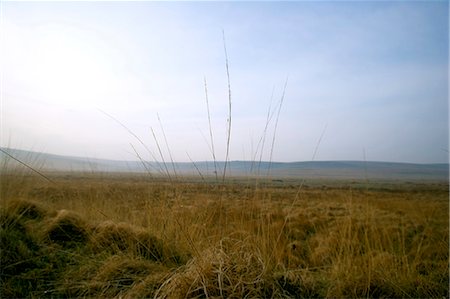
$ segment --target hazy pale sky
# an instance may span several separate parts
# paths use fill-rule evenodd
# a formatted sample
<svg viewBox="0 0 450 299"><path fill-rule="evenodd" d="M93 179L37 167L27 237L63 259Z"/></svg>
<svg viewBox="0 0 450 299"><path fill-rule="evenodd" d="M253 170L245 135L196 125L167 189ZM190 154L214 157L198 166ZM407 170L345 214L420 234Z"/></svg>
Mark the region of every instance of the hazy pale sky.
<svg viewBox="0 0 450 299"><path fill-rule="evenodd" d="M317 146L315 160L370 160L425 163L448 162L449 116L448 99L449 5L447 1L400 2L357 2L49 2L7 2L1 1L1 145L56 154L127 160L136 159L131 143L143 158L150 159L150 155L136 139L116 122L100 111L104 111L118 119L142 139L155 156L159 155L150 127L154 130L167 161L168 155L157 113L159 114L172 155L176 161L189 161L187 154L194 160L211 160L208 118L205 98L204 77L207 81L215 151L218 160L224 160L227 136L228 92L222 29L225 33L229 64L232 98L231 160L249 160L260 156L259 142L264 131L269 106L275 114L268 124L262 158L268 161L275 126L276 108L282 96L284 83L288 79L283 105L280 112L273 155L274 161L296 161L311 160Z"/></svg>

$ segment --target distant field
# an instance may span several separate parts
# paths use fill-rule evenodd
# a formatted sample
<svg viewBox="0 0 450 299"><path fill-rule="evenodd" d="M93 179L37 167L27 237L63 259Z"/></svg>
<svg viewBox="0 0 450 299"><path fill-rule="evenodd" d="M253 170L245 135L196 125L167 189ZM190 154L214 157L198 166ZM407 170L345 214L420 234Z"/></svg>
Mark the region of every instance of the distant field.
<svg viewBox="0 0 450 299"><path fill-rule="evenodd" d="M311 161L295 162L239 161L229 161L227 175L239 177L259 177L264 178L271 177L298 180L298 178L338 180L393 181L391 180L420 182L427 181L449 181L449 164L424 164L360 161ZM76 172L95 173L99 172L142 173L153 176L167 176L166 168L163 163L152 161L122 161L88 158L55 155L7 148L0 148L20 160L32 165L36 168L48 171L64 172ZM218 173L223 173L224 162L217 161L216 165L211 161L199 161L193 162L168 164L169 175L176 176L173 169L180 175L193 177L208 176L213 176L216 168ZM0 153L0 157L5 157L4 153ZM16 161L9 161L11 165Z"/></svg>
<svg viewBox="0 0 450 299"><path fill-rule="evenodd" d="M49 174L51 183L29 172L3 171L1 178L1 298L22 297L168 298L197 298L214 297L237 298L384 297L441 298L449 296L449 220L448 181L355 180L339 180L279 178L261 179L241 176L229 179L223 184L215 182L214 178L185 177L171 179L147 175L59 173Z"/></svg>

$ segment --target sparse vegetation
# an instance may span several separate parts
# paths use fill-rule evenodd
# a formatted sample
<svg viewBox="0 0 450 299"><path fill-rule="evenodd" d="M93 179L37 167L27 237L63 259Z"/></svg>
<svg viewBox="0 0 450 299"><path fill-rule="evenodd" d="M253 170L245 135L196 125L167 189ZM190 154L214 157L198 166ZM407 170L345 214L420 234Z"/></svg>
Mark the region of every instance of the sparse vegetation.
<svg viewBox="0 0 450 299"><path fill-rule="evenodd" d="M223 184L213 179L180 178L178 182L170 182L163 178L134 175L66 174L47 174L53 182L46 181L30 172L2 171L1 182L1 298L31 297L176 298L216 297L231 298L392 297L448 297L449 257L449 223L448 182L382 184L345 181L308 181L299 189L301 182L292 180L258 180L250 178L230 178Z"/></svg>

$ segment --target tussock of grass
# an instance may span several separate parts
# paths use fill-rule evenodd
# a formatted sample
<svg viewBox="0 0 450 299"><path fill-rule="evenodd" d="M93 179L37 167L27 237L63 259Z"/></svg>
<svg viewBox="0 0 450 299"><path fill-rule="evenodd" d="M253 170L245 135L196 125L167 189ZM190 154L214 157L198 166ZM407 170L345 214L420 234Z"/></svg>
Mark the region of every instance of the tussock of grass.
<svg viewBox="0 0 450 299"><path fill-rule="evenodd" d="M111 254L104 252L90 257L85 255L80 259L84 262L67 267L62 276L58 281L58 287L63 293L64 297L126 298L147 298L152 297L155 291L164 280L164 278L170 271L170 267L157 262L137 258L122 254Z"/></svg>
<svg viewBox="0 0 450 299"><path fill-rule="evenodd" d="M6 207L7 211L4 215L13 216L14 214L15 219L19 219L24 220L24 219L33 220L41 220L47 215L47 211L44 205L30 200L15 200L9 202L8 206Z"/></svg>
<svg viewBox="0 0 450 299"><path fill-rule="evenodd" d="M136 227L126 223L115 223L111 221L105 221L96 226L92 233L90 240L92 248L96 251L108 250L113 253L130 253L135 256L164 263L182 263L182 257L174 250L165 245L161 240L152 235L147 231L141 228Z"/></svg>
<svg viewBox="0 0 450 299"><path fill-rule="evenodd" d="M138 259L132 259L126 256L114 255L106 260L89 282L88 288L89 288L91 294L101 294L101 296L111 298L124 296L149 276L157 274L164 273L165 268L161 265ZM147 279L146 288L154 288ZM157 279L154 283L155 285L158 281Z"/></svg>
<svg viewBox="0 0 450 299"><path fill-rule="evenodd" d="M1 226L0 234L1 240L0 260L2 264L1 271L1 298L49 297L101 297L105 298L122 297L134 298L151 296L163 281L163 279L174 265L180 265L183 259L174 248L171 248L142 228L123 223L117 223L106 221L96 225L74 212L63 210L55 211L45 205L34 201L13 200L3 203L0 216Z"/></svg>
<svg viewBox="0 0 450 299"><path fill-rule="evenodd" d="M265 265L262 257L258 252L257 248L252 248L251 244L244 241L232 239L223 239L222 242L214 247L201 252L200 255L195 257L189 261L187 265L182 267L163 284L156 296L166 298L177 298L220 297L233 298L256 297L264 297L267 282Z"/></svg>
<svg viewBox="0 0 450 299"><path fill-rule="evenodd" d="M62 245L63 247L82 246L86 245L88 239L89 229L88 225L82 220L80 216L72 212L65 210L59 210L55 218L48 219L44 226L44 232L46 237L51 241L58 244Z"/></svg>
<svg viewBox="0 0 450 299"><path fill-rule="evenodd" d="M51 217L54 213L46 211L44 206L31 201L12 201L7 204L6 208L2 208L1 217L1 228L0 233L1 241L0 260L2 264L1 271L1 295L5 298L21 298L33 296L38 297L43 296L56 280L60 272L61 268L70 262L70 256L54 250L49 246L42 242L41 233L38 228L43 228L38 223L47 221L45 217Z"/></svg>
<svg viewBox="0 0 450 299"><path fill-rule="evenodd" d="M274 268L273 265L268 264L263 252L259 250L249 236L244 239L225 238L217 245L202 252L191 260L184 266L180 268L163 283L156 296L163 298L203 298L207 297L218 298L312 298L324 296L325 281L315 272L309 271L304 269L288 270L280 265Z"/></svg>

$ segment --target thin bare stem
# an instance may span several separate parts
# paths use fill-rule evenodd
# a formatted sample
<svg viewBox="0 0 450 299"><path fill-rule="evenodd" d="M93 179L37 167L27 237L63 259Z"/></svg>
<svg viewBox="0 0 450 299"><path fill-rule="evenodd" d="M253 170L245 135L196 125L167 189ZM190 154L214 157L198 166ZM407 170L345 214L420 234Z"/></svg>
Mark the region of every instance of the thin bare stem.
<svg viewBox="0 0 450 299"><path fill-rule="evenodd" d="M214 146L213 133L212 129L210 113L209 102L208 91L207 87L207 83L206 78L204 78L204 82L205 92L206 102L208 118L209 128L211 144L211 148L214 165L214 170L216 181L217 182L218 182L218 178L217 165L216 159Z"/></svg>
<svg viewBox="0 0 450 299"><path fill-rule="evenodd" d="M318 149L325 133L327 129L328 125L329 124L326 124L323 130L317 143L312 157L312 161L314 161L317 154Z"/></svg>
<svg viewBox="0 0 450 299"><path fill-rule="evenodd" d="M108 113L98 108L97 107L98 110L113 120L121 126L130 134L144 147L154 160L157 164L160 169L162 170L162 168L160 164L153 153L142 140L139 136L138 136L130 129L124 124L116 118Z"/></svg>
<svg viewBox="0 0 450 299"><path fill-rule="evenodd" d="M225 32L223 30L223 40L225 55L226 68L228 85L228 101L229 105L228 122L227 139L226 156L224 168L222 181L224 182L225 181L227 166L229 158L230 140L231 137L232 113L231 88L229 69L228 55L227 52L225 36Z"/></svg>
<svg viewBox="0 0 450 299"><path fill-rule="evenodd" d="M268 127L271 121L273 114L274 113L271 113L273 99L275 87L272 90L271 98L269 106L267 113L265 127L259 143L261 143L260 155L258 165L258 169L257 173L258 175L260 174L260 170L262 159L263 154L265 145L265 143Z"/></svg>
<svg viewBox="0 0 450 299"><path fill-rule="evenodd" d="M172 179L166 163L162 152L157 138L154 131L152 127L150 128L156 144L161 158L168 177L171 183L172 183Z"/></svg>
<svg viewBox="0 0 450 299"><path fill-rule="evenodd" d="M165 132L160 118L158 113L157 112L157 116L162 132L163 136L167 150L168 151L171 162L175 177L177 178L177 173L175 168L175 164L171 153L170 147L169 147Z"/></svg>
<svg viewBox="0 0 450 299"><path fill-rule="evenodd" d="M273 153L275 143L276 135L279 119L280 114L282 106L284 101L286 88L287 87L288 79L287 77L285 83L283 90L282 96L278 107L277 116L275 122L274 133L273 135L271 148L269 161L269 165L267 173L267 176L271 175L270 174L271 167L272 163Z"/></svg>
<svg viewBox="0 0 450 299"><path fill-rule="evenodd" d="M12 159L16 161L34 172L48 181L52 183L56 183L55 182L45 175L39 171L35 169L29 165L13 156L6 151L0 148L0 151Z"/></svg>
<svg viewBox="0 0 450 299"><path fill-rule="evenodd" d="M141 157L138 152L135 148L131 142L130 145L135 153L135 154L138 158L142 164L147 173L151 178L152 176L152 174L150 170L147 166L145 162Z"/></svg>
<svg viewBox="0 0 450 299"><path fill-rule="evenodd" d="M186 152L187 155L189 159L196 169L201 178L204 183L206 183L205 179L200 170L197 166L196 164L192 159L188 153Z"/></svg>
<svg viewBox="0 0 450 299"><path fill-rule="evenodd" d="M209 141L208 140L208 139L200 128L197 128L206 144L210 153L212 154L212 152L213 152Z"/></svg>

